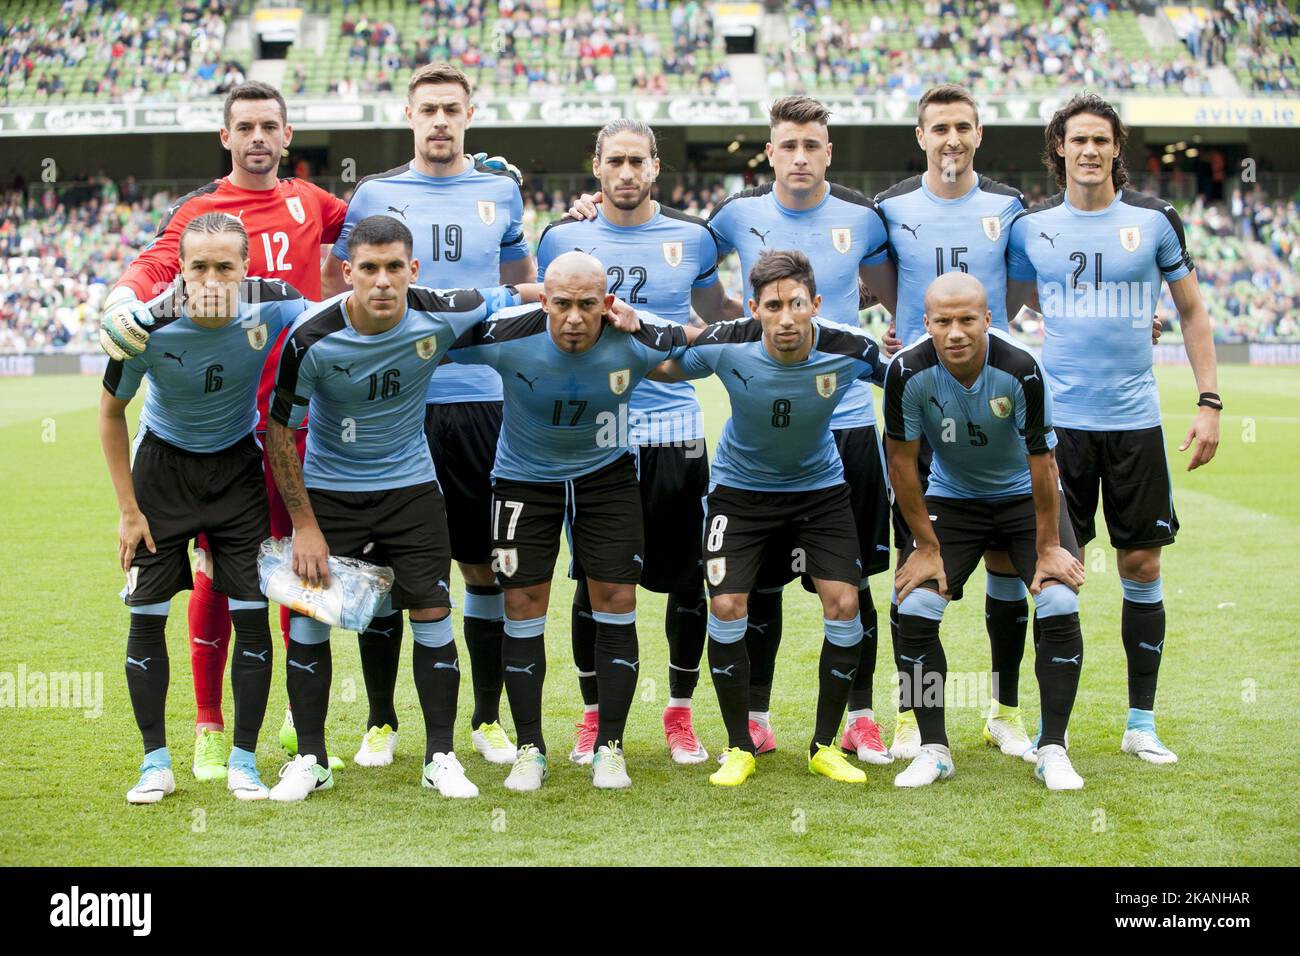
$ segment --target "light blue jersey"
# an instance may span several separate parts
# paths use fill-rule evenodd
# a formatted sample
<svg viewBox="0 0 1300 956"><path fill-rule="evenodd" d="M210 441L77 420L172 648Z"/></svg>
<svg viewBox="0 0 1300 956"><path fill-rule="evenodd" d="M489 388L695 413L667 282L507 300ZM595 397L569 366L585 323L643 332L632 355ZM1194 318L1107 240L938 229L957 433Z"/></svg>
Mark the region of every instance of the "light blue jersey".
<svg viewBox="0 0 1300 956"><path fill-rule="evenodd" d="M750 271L762 252L769 249L797 249L807 255L812 265L818 294L823 297L820 313L831 320L857 327L859 311L859 265L881 263L888 257L886 221L874 202L856 191L830 183L820 204L808 210L790 210L779 203L772 183L732 195L715 209L708 222L718 238L721 257L735 250L739 256L744 278L742 300L748 303ZM875 418L869 385L855 382L836 410L831 428L838 430L874 425Z"/></svg>
<svg viewBox="0 0 1300 956"><path fill-rule="evenodd" d="M596 343L584 353L569 353L557 346L549 331L547 315L540 306L525 306L502 312L475 326L448 355L450 361L487 365L499 372L504 386L503 418L492 477L531 482L555 482L572 480L605 467L631 451L628 410L629 395L648 372L664 361L680 355L686 341L683 326L640 312L641 330L631 335L604 325Z"/></svg>
<svg viewBox="0 0 1300 956"><path fill-rule="evenodd" d="M270 415L277 422L294 428L310 409L304 473L306 487L346 491L371 491L407 487L435 480L436 475L424 431L425 399L429 379L458 336L494 311L518 304L518 297L507 286L481 290L435 290L412 286L408 290L406 312L394 327L380 334L364 335L357 332L348 318L345 302L351 293L341 294L300 319L292 329L283 348Z"/></svg>
<svg viewBox="0 0 1300 956"><path fill-rule="evenodd" d="M186 312L177 289L172 289L146 304L155 320L145 350L136 358L108 363L102 384L116 398L128 400L135 395L142 379L147 377L149 386L141 413L138 439L147 431L180 448L197 453L210 453L229 447L254 432L258 420L257 403L258 385L269 348L284 329L317 303L302 297L294 288L278 280L251 278L241 282L238 316L221 328L211 329L196 324Z"/></svg>
<svg viewBox="0 0 1300 956"><path fill-rule="evenodd" d="M506 172L475 165L454 177L427 177L408 164L361 180L348 206L347 217L332 253L341 260L347 260L347 240L354 225L370 215L388 214L408 227L414 237L413 257L419 261L419 285L433 288L488 288L500 284L500 263L527 258L530 253L522 223L523 206L520 188ZM489 368L447 368L429 382L428 403L501 401L501 382Z"/></svg>
<svg viewBox="0 0 1300 956"><path fill-rule="evenodd" d="M682 369L693 379L716 373L730 396L731 416L724 427L709 470L712 483L746 490L783 492L816 490L836 485L844 480L843 466L830 428L836 407L859 379L878 377L883 370L877 343L861 330L814 317L814 345L807 359L797 364L780 363L769 354L763 343L761 322L753 318L712 324L687 348L681 360Z"/></svg>
<svg viewBox="0 0 1300 956"><path fill-rule="evenodd" d="M921 175L910 177L875 197L889 228L889 253L897 268L896 335L907 346L925 334L923 301L925 290L934 279L946 272L967 272L980 280L987 293L994 328L1008 331L1006 308L1006 249L1012 221L1026 207L1020 191L980 175L973 189L957 199L942 199L930 191Z"/></svg>
<svg viewBox="0 0 1300 956"><path fill-rule="evenodd" d="M691 321L691 290L716 284L718 248L711 230L703 220L657 204L655 215L643 225L628 227L615 226L600 212L595 220L577 220L566 217L548 226L540 239L537 258L539 280L544 278L546 268L556 256L575 250L592 254L605 266L609 292L661 318L684 325ZM635 386L629 411L634 445L662 444L677 445L704 437L702 417L693 387L688 383L665 383L646 380Z"/></svg>
<svg viewBox="0 0 1300 956"><path fill-rule="evenodd" d="M1117 431L1149 428L1160 425L1159 401L1153 370L1151 330L1163 281L1174 282L1190 274L1194 267L1187 249L1182 223L1174 208L1158 198L1124 189L1107 208L1092 212L1078 210L1060 193L1022 213L1012 225L1008 253L1008 276L1022 282L1036 279L1044 325L1043 365L1055 404L1057 426L1086 430Z"/></svg>
<svg viewBox="0 0 1300 956"><path fill-rule="evenodd" d="M1008 334L991 328L987 335L985 366L969 389L956 380L939 359L932 337L927 335L894 357L886 374L884 411L887 437L897 441L914 441L924 435L934 451L927 496L963 499L997 499L1030 495L1033 489L1026 455L1045 453L1057 445L1052 426L1052 400L1035 357Z"/></svg>

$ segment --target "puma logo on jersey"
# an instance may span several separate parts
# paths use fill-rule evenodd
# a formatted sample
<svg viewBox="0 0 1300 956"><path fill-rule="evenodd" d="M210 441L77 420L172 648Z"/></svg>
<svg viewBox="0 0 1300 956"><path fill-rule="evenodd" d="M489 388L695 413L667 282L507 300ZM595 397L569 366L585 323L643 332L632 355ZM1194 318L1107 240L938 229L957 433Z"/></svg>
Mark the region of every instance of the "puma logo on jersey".
<svg viewBox="0 0 1300 956"><path fill-rule="evenodd" d="M909 226L904 223L900 223L900 228L912 234L914 238L919 238L918 234L917 234L921 224L917 224L915 227Z"/></svg>
<svg viewBox="0 0 1300 956"><path fill-rule="evenodd" d="M929 402L935 405L935 407L939 409L940 415L945 415L946 402L942 403L939 402L935 396L929 396Z"/></svg>
<svg viewBox="0 0 1300 956"><path fill-rule="evenodd" d="M597 247L593 247L590 249L585 249L578 247L574 247L573 251L580 252L590 255L594 255L596 251Z"/></svg>
<svg viewBox="0 0 1300 956"><path fill-rule="evenodd" d="M494 335L497 322L493 320L487 327L482 337L484 342L494 338Z"/></svg>
<svg viewBox="0 0 1300 956"><path fill-rule="evenodd" d="M331 366L333 370L343 373L349 377L350 380L352 370L355 366L355 362L346 367L342 367L336 364Z"/></svg>
<svg viewBox="0 0 1300 956"><path fill-rule="evenodd" d="M752 380L753 376L746 377L733 367L731 373L741 380L747 391L748 389L748 381Z"/></svg>
<svg viewBox="0 0 1300 956"><path fill-rule="evenodd" d="M1040 237L1048 241L1052 248L1054 249L1054 243L1055 239L1059 237L1060 233L1059 232L1053 236L1049 236L1044 232L1040 232Z"/></svg>
<svg viewBox="0 0 1300 956"><path fill-rule="evenodd" d="M406 209L409 209L409 204L399 209L395 206L389 205L385 211L395 213L405 219L405 213Z"/></svg>
<svg viewBox="0 0 1300 956"><path fill-rule="evenodd" d="M1039 378L1037 371L1023 377L1022 382L1026 382L1030 380L1038 380Z"/></svg>
<svg viewBox="0 0 1300 956"><path fill-rule="evenodd" d="M538 378L529 379L520 372L516 371L516 377L525 382L530 389L530 393L534 391L534 385Z"/></svg>
<svg viewBox="0 0 1300 956"><path fill-rule="evenodd" d="M187 353L187 349L178 355L170 352L164 352L164 357L175 360L181 367L184 367L183 362L183 356Z"/></svg>
<svg viewBox="0 0 1300 956"><path fill-rule="evenodd" d="M290 338L289 343L294 352L295 358L300 356L300 354L303 348L294 338Z"/></svg>
<svg viewBox="0 0 1300 956"><path fill-rule="evenodd" d="M665 330L657 330L656 333L655 345L657 346L661 343Z"/></svg>
<svg viewBox="0 0 1300 956"><path fill-rule="evenodd" d="M759 238L765 247L766 243L765 236L770 233L771 229L764 232L760 232L754 227L750 227L749 232Z"/></svg>

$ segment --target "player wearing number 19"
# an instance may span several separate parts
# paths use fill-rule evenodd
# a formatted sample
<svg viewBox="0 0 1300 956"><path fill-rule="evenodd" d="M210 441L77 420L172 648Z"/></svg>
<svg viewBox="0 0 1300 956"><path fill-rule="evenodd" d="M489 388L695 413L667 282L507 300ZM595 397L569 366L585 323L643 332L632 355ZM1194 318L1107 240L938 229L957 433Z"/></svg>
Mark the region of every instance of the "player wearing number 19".
<svg viewBox="0 0 1300 956"><path fill-rule="evenodd" d="M325 292L332 295L345 290L342 267L348 255L346 240L352 225L371 215L389 215L411 230L422 283L435 288L485 287L533 282L536 272L522 226L522 197L518 183L508 172L477 163L464 152L466 130L474 118L470 82L460 70L447 63L431 63L416 70L410 78L405 116L413 134L414 155L409 163L363 179L352 196L343 230L324 267ZM491 569L490 471L501 420L502 382L490 368L451 367L429 381L425 425L430 450L446 499L452 553L465 579L464 628L474 690L472 737L474 748L492 763L511 763L516 750L499 722L503 620L502 594ZM368 729L354 760L365 767L391 762L398 724L393 697L401 645L400 615L375 621L359 642L369 706Z"/></svg>
<svg viewBox="0 0 1300 956"><path fill-rule="evenodd" d="M132 614L126 652L126 681L146 752L139 782L126 796L130 803L155 803L175 790L164 724L170 665L164 635L171 597L192 586L187 544L196 534L205 533L215 558L214 586L229 601L236 637L231 672L235 704L234 746L225 775L229 789L241 800L265 799L269 794L256 769L255 750L271 684L272 650L265 597L260 593L257 566L258 548L270 530L261 451L252 433L257 420L257 390L266 347L312 303L281 282L245 278L248 267L248 237L238 220L224 213L206 213L189 220L178 241L183 283L149 302L152 332L140 356L108 363L100 408L100 436L121 513L119 559L128 581L122 595ZM150 381L132 462L124 411L145 377Z"/></svg>
<svg viewBox="0 0 1300 956"><path fill-rule="evenodd" d="M750 657L746 644L747 606L765 555L775 543L799 548L822 604L824 636L821 652L815 728L809 751L809 771L840 781L865 784L866 773L848 763L835 740L858 666L863 633L857 602L863 567L845 472L830 426L835 407L853 382L881 374L878 344L858 329L817 318L820 301L808 257L798 251L763 252L749 272L751 319L711 324L680 358L653 375L672 381L717 374L729 394L732 411L715 452L706 510L705 573L710 589L708 660L729 740L722 767L709 778L714 785L739 786L754 772L756 744L749 729Z"/></svg>

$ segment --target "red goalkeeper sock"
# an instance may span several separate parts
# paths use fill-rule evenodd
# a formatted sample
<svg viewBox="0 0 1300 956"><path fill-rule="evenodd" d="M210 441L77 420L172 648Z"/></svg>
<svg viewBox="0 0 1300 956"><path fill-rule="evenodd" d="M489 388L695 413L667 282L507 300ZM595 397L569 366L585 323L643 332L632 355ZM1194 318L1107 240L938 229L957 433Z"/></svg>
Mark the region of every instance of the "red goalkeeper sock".
<svg viewBox="0 0 1300 956"><path fill-rule="evenodd" d="M231 620L229 614L227 597L213 589L211 579L201 572L196 572L188 607L188 619L190 639L190 654L196 702L196 725L224 727L222 711L222 684L231 633Z"/></svg>

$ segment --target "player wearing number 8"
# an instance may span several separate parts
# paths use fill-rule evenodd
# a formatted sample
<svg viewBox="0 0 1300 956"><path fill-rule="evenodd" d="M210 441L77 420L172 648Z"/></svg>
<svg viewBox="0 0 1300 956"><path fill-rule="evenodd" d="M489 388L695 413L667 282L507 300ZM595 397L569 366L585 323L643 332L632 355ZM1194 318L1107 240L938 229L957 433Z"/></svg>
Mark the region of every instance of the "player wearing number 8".
<svg viewBox="0 0 1300 956"><path fill-rule="evenodd" d="M809 771L847 782L865 783L865 773L847 763L834 743L856 671L863 634L857 597L863 569L844 467L829 426L837 404L853 382L881 375L878 344L858 329L818 318L820 302L808 257L796 250L762 253L750 271L750 319L711 324L680 359L651 376L676 381L716 374L729 393L732 411L715 452L706 509L705 574L710 590L708 660L729 740L722 767L710 779L715 785L738 786L753 772L755 747L748 725L750 660L744 639L749 595L758 579L764 553L775 543L791 542L801 555L824 608L824 629L815 730L809 750Z"/></svg>

